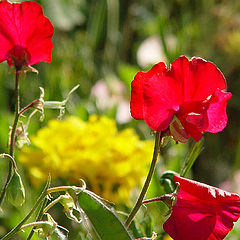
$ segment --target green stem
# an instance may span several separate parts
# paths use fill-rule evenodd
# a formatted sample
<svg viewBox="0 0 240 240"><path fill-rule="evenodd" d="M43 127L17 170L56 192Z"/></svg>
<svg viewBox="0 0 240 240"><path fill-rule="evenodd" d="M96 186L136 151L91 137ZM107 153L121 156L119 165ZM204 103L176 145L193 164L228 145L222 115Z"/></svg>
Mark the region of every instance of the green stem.
<svg viewBox="0 0 240 240"><path fill-rule="evenodd" d="M47 197L46 199L45 197L44 201L43 201L37 216L36 221L40 221L42 219L43 215L43 210L45 207L48 201ZM34 233L34 229L33 227L29 234L26 240L30 240L32 237Z"/></svg>
<svg viewBox="0 0 240 240"><path fill-rule="evenodd" d="M203 137L200 141L196 142L194 141L191 147L185 160L184 165L180 172L180 176L182 177L186 177L188 173L191 169L197 158L203 149Z"/></svg>
<svg viewBox="0 0 240 240"><path fill-rule="evenodd" d="M61 194L59 198L58 196L58 198L54 200L50 203L43 209L43 213L45 213L56 204L61 200L61 196L62 196Z"/></svg>
<svg viewBox="0 0 240 240"><path fill-rule="evenodd" d="M63 186L51 188L48 188L50 183L50 181L49 179L43 191L36 202L33 207L24 219L14 228L2 238L0 240L6 240L11 239L11 237L15 235L17 232L21 230L21 228L27 220L28 220L38 207L39 205L47 195L54 192L65 191L73 190L77 192L78 192L83 188L72 186Z"/></svg>
<svg viewBox="0 0 240 240"><path fill-rule="evenodd" d="M12 157L14 155L15 143L15 135L18 122L19 117L20 105L19 85L19 81L20 71L16 71L15 89L15 95L16 99L15 104L15 113L13 125L11 131L10 148L9 153Z"/></svg>
<svg viewBox="0 0 240 240"><path fill-rule="evenodd" d="M49 222L47 221L39 221L35 222L32 222L28 224L22 225L21 230L23 230L25 228L31 227L40 226L40 227L45 224L49 224Z"/></svg>
<svg viewBox="0 0 240 240"><path fill-rule="evenodd" d="M126 227L130 227L129 226L140 208L142 204L142 202L146 194L147 190L149 186L155 169L156 163L158 159L158 156L160 152L160 148L161 144L162 136L161 132L156 132L155 141L155 143L153 155L151 165L146 179L143 187L140 194L138 199L134 207L130 213L125 223Z"/></svg>
<svg viewBox="0 0 240 240"><path fill-rule="evenodd" d="M0 154L0 158L8 158L12 163L14 169L17 169L17 167L16 163L14 159L11 155L5 153L1 153L3 154Z"/></svg>
<svg viewBox="0 0 240 240"><path fill-rule="evenodd" d="M50 182L49 179L44 189L36 202L33 207L23 220L14 228L2 238L0 240L5 240L12 239L12 235L13 237L17 232L21 230L21 228L26 221L30 218L35 211L39 205L47 195L47 190L49 186Z"/></svg>
<svg viewBox="0 0 240 240"><path fill-rule="evenodd" d="M10 138L10 146L9 155L14 158L14 153L15 139L15 135L17 127L19 116L20 104L19 85L19 79L20 71L16 70L15 87L15 96L16 100L15 101L15 113L14 120L11 131ZM12 176L12 172L13 166L12 161L9 161L9 165L8 174L7 178L0 195L0 206L1 206L3 199L4 199L7 187L10 181Z"/></svg>
<svg viewBox="0 0 240 240"><path fill-rule="evenodd" d="M39 99L37 99L33 101L32 102L22 109L21 110L19 113L19 116L29 109L33 107L35 103L36 105L39 101Z"/></svg>
<svg viewBox="0 0 240 240"><path fill-rule="evenodd" d="M79 192L83 190L83 189L82 187L70 186L58 186L60 187L55 187L47 189L47 195L55 192L59 192L61 191L66 192L70 190L75 190L73 191Z"/></svg>

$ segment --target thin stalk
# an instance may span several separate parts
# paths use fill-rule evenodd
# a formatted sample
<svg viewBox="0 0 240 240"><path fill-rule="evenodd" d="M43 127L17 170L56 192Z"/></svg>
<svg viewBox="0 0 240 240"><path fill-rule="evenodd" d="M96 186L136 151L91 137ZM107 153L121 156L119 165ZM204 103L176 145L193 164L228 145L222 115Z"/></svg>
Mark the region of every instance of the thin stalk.
<svg viewBox="0 0 240 240"><path fill-rule="evenodd" d="M43 211L48 201L47 197L46 199L45 197L44 201L43 201L37 217L36 220L36 221L40 221L42 219L43 215ZM32 237L34 233L34 229L33 227L29 234L26 240L30 240Z"/></svg>
<svg viewBox="0 0 240 240"><path fill-rule="evenodd" d="M23 228L33 227L40 226L40 227L45 224L49 224L49 222L47 221L39 221L35 222L32 222L28 224L22 225L21 230L25 229Z"/></svg>
<svg viewBox="0 0 240 240"><path fill-rule="evenodd" d="M142 205L154 202L161 201L162 201L165 196L165 195L162 196L150 199L144 200L142 203Z"/></svg>
<svg viewBox="0 0 240 240"><path fill-rule="evenodd" d="M15 113L13 125L11 131L10 148L9 153L13 158L15 146L15 135L18 122L19 117L20 105L19 85L19 81L20 71L16 71L15 89L15 95L16 99L15 104Z"/></svg>
<svg viewBox="0 0 240 240"><path fill-rule="evenodd" d="M14 159L11 155L4 153L2 154L0 154L0 158L8 158L9 160L10 162L11 160L14 169L17 169L17 167L16 163Z"/></svg>
<svg viewBox="0 0 240 240"><path fill-rule="evenodd" d="M51 208L61 200L61 198L59 198L63 195L59 195L61 196L59 197L58 198L54 200L43 209L43 213L47 213L45 212L49 211L50 207Z"/></svg>
<svg viewBox="0 0 240 240"><path fill-rule="evenodd" d="M66 192L73 191L77 193L77 194L83 190L85 190L85 182L84 185L82 187L70 186L63 186L55 187L47 189L47 195L55 192L62 192L60 191Z"/></svg>
<svg viewBox="0 0 240 240"><path fill-rule="evenodd" d="M0 240L4 240L11 239L11 237L15 235L19 230L21 230L22 225L29 219L34 212L38 206L42 201L45 197L46 195L46 191L44 191L40 196L39 198L27 216L14 228Z"/></svg>
<svg viewBox="0 0 240 240"><path fill-rule="evenodd" d="M32 215L36 210L41 202L43 201L46 196L52 193L62 191L68 191L73 190L77 192L78 192L83 188L72 186L63 186L51 188L48 188L50 184L50 179L49 179L43 191L36 202L33 207L23 220L14 228L2 238L0 240L6 240L11 239L11 237L15 235L17 232L21 230L21 228L24 224ZM30 237L31 239L31 236Z"/></svg>
<svg viewBox="0 0 240 240"><path fill-rule="evenodd" d="M185 160L184 165L180 172L180 176L182 177L186 177L188 173L191 169L197 158L203 149L203 139L201 139L201 140L197 142L193 142L192 146L191 147Z"/></svg>
<svg viewBox="0 0 240 240"><path fill-rule="evenodd" d="M21 110L19 113L19 116L25 112L27 110L34 106L35 103L36 105L39 101L39 99L37 99L33 101L32 102L22 109Z"/></svg>
<svg viewBox="0 0 240 240"><path fill-rule="evenodd" d="M162 201L163 202L170 208L172 208L175 203L176 203L177 195L180 189L180 185L181 184L177 183L177 186L173 193L163 195L163 196L158 197L150 199L149 199L142 201L142 204L146 204L158 201Z"/></svg>
<svg viewBox="0 0 240 240"><path fill-rule="evenodd" d="M50 182L50 180L49 179L44 189L39 197L33 207L30 211L20 223L14 228L9 232L2 238L0 240L5 240L12 239L12 238L17 232L21 230L21 228L24 224L32 215L38 207L39 205L47 195L47 190L49 186Z"/></svg>
<svg viewBox="0 0 240 240"><path fill-rule="evenodd" d="M20 104L19 85L19 81L20 71L16 69L15 86L15 108L14 121L12 127L10 137L10 144L9 155L14 158L15 137L19 116ZM0 195L0 206L1 206L3 199L4 199L7 187L11 179L12 175L13 166L12 161L9 161L9 165L8 174L7 178Z"/></svg>
<svg viewBox="0 0 240 240"><path fill-rule="evenodd" d="M162 136L161 132L156 132L155 141L155 143L153 155L151 165L146 179L143 187L140 194L138 199L134 207L130 213L125 223L126 227L129 227L135 216L140 208L142 204L142 202L145 196L151 181L155 168L158 158L159 153L160 155L160 148L161 144Z"/></svg>

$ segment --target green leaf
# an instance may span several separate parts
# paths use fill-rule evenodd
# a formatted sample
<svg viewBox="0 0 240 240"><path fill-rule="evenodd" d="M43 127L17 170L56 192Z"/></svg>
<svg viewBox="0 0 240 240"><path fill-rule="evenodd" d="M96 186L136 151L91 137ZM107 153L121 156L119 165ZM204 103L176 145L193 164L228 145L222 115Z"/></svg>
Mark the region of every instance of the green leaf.
<svg viewBox="0 0 240 240"><path fill-rule="evenodd" d="M13 176L12 177L9 183L6 191L6 195L9 202L13 205L17 207L22 205L25 201L25 191L24 186L22 182L20 174L16 171L18 170L14 170Z"/></svg>
<svg viewBox="0 0 240 240"><path fill-rule="evenodd" d="M107 206L105 202L99 197L95 194L89 191L85 190L78 194L78 200L80 206L87 216L93 227L93 228L101 240L134 240L132 238L123 224L116 215L111 207Z"/></svg>
<svg viewBox="0 0 240 240"><path fill-rule="evenodd" d="M190 170L200 153L203 149L203 137L200 141L196 142L193 143L189 152L185 160L184 166L181 170L180 175L182 177L186 177L186 176Z"/></svg>

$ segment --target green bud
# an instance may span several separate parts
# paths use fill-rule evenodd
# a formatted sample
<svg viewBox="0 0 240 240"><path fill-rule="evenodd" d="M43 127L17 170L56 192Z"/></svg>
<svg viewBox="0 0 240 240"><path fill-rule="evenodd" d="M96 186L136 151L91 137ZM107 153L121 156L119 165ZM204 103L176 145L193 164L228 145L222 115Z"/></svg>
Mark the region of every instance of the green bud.
<svg viewBox="0 0 240 240"><path fill-rule="evenodd" d="M6 195L9 202L13 205L17 207L17 206L21 206L24 203L25 199L25 191L21 178L19 174L15 169L12 178L9 183L6 191Z"/></svg>
<svg viewBox="0 0 240 240"><path fill-rule="evenodd" d="M67 240L67 235L69 231L65 228L57 224L57 223L52 217L50 214L46 213L47 217L47 221L41 221L37 223L41 223L39 228L35 228L34 231L38 233L38 236L39 238L55 240Z"/></svg>
<svg viewBox="0 0 240 240"><path fill-rule="evenodd" d="M45 221L41 222L41 226L40 228L36 228L34 231L38 233L38 237L41 238L47 238L51 236L53 234L57 227L57 224L51 216L50 214L46 213L47 217L47 221Z"/></svg>
<svg viewBox="0 0 240 240"><path fill-rule="evenodd" d="M163 186L166 193L171 193L175 191L173 190L175 190L177 186L173 179L173 176L177 174L173 171L169 171L171 170L164 172L160 178L160 184Z"/></svg>
<svg viewBox="0 0 240 240"><path fill-rule="evenodd" d="M60 112L58 118L59 119L61 119L65 112L66 103L67 103L69 99L71 94L79 88L79 84L78 84L69 92L66 98L62 101L45 101L44 98L45 93L43 88L40 87L40 91L41 91L40 97L36 103L35 106L41 113L42 114L40 118L41 122L44 118L44 110L45 108L52 109L58 109Z"/></svg>
<svg viewBox="0 0 240 240"><path fill-rule="evenodd" d="M59 199L59 201L62 205L64 208L64 212L68 218L79 223L81 222L81 214L80 210L78 210L75 206L75 204L73 199L67 192L65 195L61 195Z"/></svg>

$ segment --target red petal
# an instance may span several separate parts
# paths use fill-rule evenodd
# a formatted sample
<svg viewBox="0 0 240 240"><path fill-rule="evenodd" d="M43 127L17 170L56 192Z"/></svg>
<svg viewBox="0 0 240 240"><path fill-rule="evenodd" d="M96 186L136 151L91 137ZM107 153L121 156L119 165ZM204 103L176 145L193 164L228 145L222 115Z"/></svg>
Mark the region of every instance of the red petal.
<svg viewBox="0 0 240 240"><path fill-rule="evenodd" d="M185 99L187 94L188 94L188 88L187 90L188 84L186 81L187 79L189 82L189 61L185 56L181 56L178 58L171 64L170 69L167 74L176 81L177 81L180 87L181 84L181 87L175 90L180 91L182 91L182 101L180 102L184 102Z"/></svg>
<svg viewBox="0 0 240 240"><path fill-rule="evenodd" d="M191 79L189 79L187 86L189 89L189 93L191 101L198 101L206 99L208 96L213 94L218 87L221 91L222 90L226 89L226 81L223 75L219 69L212 63L208 61L206 61L200 58L192 58L189 65L189 69L191 73Z"/></svg>
<svg viewBox="0 0 240 240"><path fill-rule="evenodd" d="M35 64L41 62L51 62L51 53L53 46L51 38L54 32L54 29L49 19L44 16L40 4L32 2L22 2L22 11L26 13L23 15L21 20L23 41L25 42L28 50L31 56L31 61L30 59L29 65Z"/></svg>
<svg viewBox="0 0 240 240"><path fill-rule="evenodd" d="M187 102L182 104L180 109L176 114L185 130L189 135L193 137L195 141L199 141L204 133L204 129L208 126L208 124L206 116L206 108L203 102Z"/></svg>
<svg viewBox="0 0 240 240"><path fill-rule="evenodd" d="M150 71L146 72L138 72L135 77L131 84L131 100L130 105L131 113L132 117L138 120L143 120L143 88L146 82L154 75L162 74L167 71L167 67L166 67L165 63L161 62L157 64L153 66L153 67Z"/></svg>
<svg viewBox="0 0 240 240"><path fill-rule="evenodd" d="M230 193L214 187L201 183L195 181L182 178L175 175L173 180L180 183L180 190L177 196L177 201L173 208L171 216L164 224L164 229L170 236L176 240L210 240L223 239L233 227L233 222L237 221L240 214L240 197L236 194Z"/></svg>
<svg viewBox="0 0 240 240"><path fill-rule="evenodd" d="M174 179L175 182L179 182L180 184L180 190L177 197L190 200L195 199L200 199L208 201L216 201L218 202L220 200L224 202L230 201L239 201L240 204L240 198L238 194L231 193L215 187L202 183L199 182L174 175L173 179Z"/></svg>
<svg viewBox="0 0 240 240"><path fill-rule="evenodd" d="M205 124L206 120L202 114L198 114L190 113L185 119L181 119L181 122L184 127L185 131L197 142L201 139L202 135L204 134L203 127Z"/></svg>
<svg viewBox="0 0 240 240"><path fill-rule="evenodd" d="M212 63L200 58L193 58L189 61L185 56L182 56L177 59L171 64L171 68L168 74L182 83L183 87L183 95L184 97L183 102L194 101L201 101L205 100L208 96L213 94L218 87L221 90L226 89L226 82L224 77L220 70Z"/></svg>
<svg viewBox="0 0 240 240"><path fill-rule="evenodd" d="M214 133L222 131L226 127L228 118L227 119L226 109L227 101L231 98L232 94L224 92L218 89L212 94L211 99L200 102L188 102L181 105L180 111L176 114L188 134L193 137L195 141L199 141L204 133L205 132L210 132Z"/></svg>
<svg viewBox="0 0 240 240"><path fill-rule="evenodd" d="M220 91L218 88L211 98L209 102L209 106L206 113L207 115L208 123L208 127L204 129L207 132L216 133L221 131L226 127L228 118L226 112L227 101L231 98L232 94L227 92Z"/></svg>
<svg viewBox="0 0 240 240"><path fill-rule="evenodd" d="M148 125L150 127L156 131L163 131L167 129L172 120L174 115L179 109L179 104L181 101L182 95L180 90L182 86L173 78L163 75L155 75L145 84L143 97L144 99L144 119Z"/></svg>
<svg viewBox="0 0 240 240"><path fill-rule="evenodd" d="M1 1L0 4L0 51L0 62L6 60L6 54L9 50L13 48L15 44L15 41L18 41L18 37L16 31L15 32L15 27L13 23L12 4L11 4L7 1Z"/></svg>
<svg viewBox="0 0 240 240"><path fill-rule="evenodd" d="M179 208L176 206L174 206L172 212L171 217L164 223L163 227L165 231L166 232L175 240L208 240L213 239L209 237L212 232L213 227L214 229L215 220L215 216L210 215L206 212L200 213L194 209L190 208Z"/></svg>
<svg viewBox="0 0 240 240"><path fill-rule="evenodd" d="M10 55L13 55L17 58L23 58L18 54L22 54L22 51L16 51L16 47L19 49L24 49L25 53L27 57L27 64L30 65L38 63L42 61L45 62L50 62L51 60L52 42L51 38L53 34L54 30L52 25L50 21L43 14L40 4L34 2L28 1L20 3L14 3L12 4L6 1L2 1L4 2L0 2L0 39L1 43L0 54L0 61L8 60L9 65L13 64Z"/></svg>

